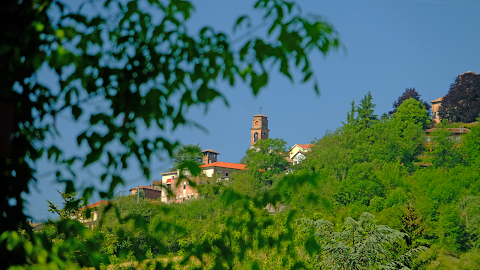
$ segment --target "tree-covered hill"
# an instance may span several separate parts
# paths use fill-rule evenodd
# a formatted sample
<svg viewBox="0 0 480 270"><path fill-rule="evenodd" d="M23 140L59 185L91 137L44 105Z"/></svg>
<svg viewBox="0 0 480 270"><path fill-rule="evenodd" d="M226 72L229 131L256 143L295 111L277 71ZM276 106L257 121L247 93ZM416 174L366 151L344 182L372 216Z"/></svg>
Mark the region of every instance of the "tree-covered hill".
<svg viewBox="0 0 480 270"><path fill-rule="evenodd" d="M234 173L231 181L219 183L215 181L199 186L200 198L180 204L157 205L144 198L139 205L133 196L118 195L113 201L118 207L118 216L105 205L100 208L101 222L94 231L103 237L100 246L105 265L148 258L178 258L171 266L178 264L205 269L225 268L268 269L288 269L298 267L305 269L424 269L477 269L480 265L480 155L480 125L471 125L471 132L463 136L461 143L454 143L447 139L449 134L442 131L433 138L434 149L450 148L448 154L461 156L449 163L434 163L427 167L418 166L418 157L424 154L435 160L444 152L426 150L424 129L429 122L426 111L420 101L409 99L403 102L392 117L373 118L373 105L371 95L367 94L362 102L348 113L349 119L343 126L316 141L304 161L293 167L293 173L286 175L275 171L284 142L279 139L263 141L261 151L247 151L247 170ZM52 233L52 226L43 231L55 241L65 241L62 235ZM268 202L283 209L273 215L264 208ZM265 164L260 171L258 164Z"/></svg>

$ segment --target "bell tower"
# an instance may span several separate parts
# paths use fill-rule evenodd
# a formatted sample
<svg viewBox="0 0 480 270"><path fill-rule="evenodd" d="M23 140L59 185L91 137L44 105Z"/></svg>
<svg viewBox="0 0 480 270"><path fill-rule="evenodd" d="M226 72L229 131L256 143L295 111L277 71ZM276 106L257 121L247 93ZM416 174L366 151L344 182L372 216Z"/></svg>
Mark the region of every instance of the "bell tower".
<svg viewBox="0 0 480 270"><path fill-rule="evenodd" d="M253 115L253 119L251 131L251 142L250 149L252 149L257 141L260 140L268 139L269 137L269 133L267 116L261 114Z"/></svg>

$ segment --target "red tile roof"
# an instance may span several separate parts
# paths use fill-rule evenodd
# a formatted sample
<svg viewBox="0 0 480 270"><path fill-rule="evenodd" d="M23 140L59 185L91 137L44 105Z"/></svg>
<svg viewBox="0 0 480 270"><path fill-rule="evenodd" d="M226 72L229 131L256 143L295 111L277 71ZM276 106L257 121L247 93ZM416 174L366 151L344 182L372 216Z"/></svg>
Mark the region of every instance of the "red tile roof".
<svg viewBox="0 0 480 270"><path fill-rule="evenodd" d="M100 201L99 201L95 203L89 205L81 208L78 210L84 210L88 208L93 208L101 205L108 204L111 202L106 200L102 200Z"/></svg>
<svg viewBox="0 0 480 270"><path fill-rule="evenodd" d="M296 144L300 147L306 149L306 148L310 148L314 145L312 144Z"/></svg>
<svg viewBox="0 0 480 270"><path fill-rule="evenodd" d="M246 165L244 164L235 163L221 162L215 162L209 164L201 165L200 168L217 167L228 168L242 170L244 169Z"/></svg>

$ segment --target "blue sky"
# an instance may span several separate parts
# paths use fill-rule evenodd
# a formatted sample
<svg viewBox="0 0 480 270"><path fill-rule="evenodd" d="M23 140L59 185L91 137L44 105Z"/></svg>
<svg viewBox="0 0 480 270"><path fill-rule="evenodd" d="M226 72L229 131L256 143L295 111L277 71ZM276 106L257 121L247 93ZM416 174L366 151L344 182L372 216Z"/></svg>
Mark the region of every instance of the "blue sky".
<svg viewBox="0 0 480 270"><path fill-rule="evenodd" d="M313 13L322 15L335 25L345 49L330 53L327 57L317 54L312 55L312 65L319 80L321 96L315 95L312 84L293 83L283 76L274 72L267 87L255 98L246 85L238 84L234 89L225 85L219 85L230 104L228 108L219 100L213 103L205 114L204 108L192 108L187 116L203 125L208 133L194 127L184 127L172 132L165 131L158 133L186 144L200 144L204 149L211 148L221 153L219 161L239 162L249 145L252 116L259 113L259 107L263 108L261 112L269 117L270 138L282 138L291 146L297 143L303 144L322 137L327 130L335 130L344 121L352 99L359 101L369 90L372 94L378 116L390 110L393 102L408 87L415 87L425 100L431 101L447 93L456 76L467 71L480 72L480 37L479 33L480 19L480 2L473 0L331 0L327 1L299 0L303 13ZM232 32L233 24L240 15L250 14L257 23L260 15L252 9L254 1L222 0L193 0L196 11L189 23L191 33L195 33L206 24L227 33L233 38L240 36L243 31ZM56 183L52 172L55 168L49 161L41 160L37 165L38 182L30 184L31 193L23 197L27 200L26 212L36 221L42 221L54 216L47 212L46 199L60 204L60 198L55 189L63 190L63 186ZM58 144L69 154L77 152L75 137L85 129L85 122L75 123L67 113L60 117L57 124L62 136L50 140ZM150 179L143 178L140 171L134 165L122 173L127 183L117 191L129 189L140 184L149 184L170 166L170 161L154 159L152 163L152 175ZM100 168L94 167L79 173L79 185L99 182ZM44 68L38 76L42 82L55 88L55 76ZM252 35L263 36L266 30L261 29Z"/></svg>

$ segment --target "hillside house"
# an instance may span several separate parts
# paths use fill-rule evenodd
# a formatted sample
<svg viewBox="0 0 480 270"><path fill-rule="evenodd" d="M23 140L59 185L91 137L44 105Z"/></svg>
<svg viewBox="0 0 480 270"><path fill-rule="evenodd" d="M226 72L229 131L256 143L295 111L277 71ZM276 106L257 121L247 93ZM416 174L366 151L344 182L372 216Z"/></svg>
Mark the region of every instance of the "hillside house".
<svg viewBox="0 0 480 270"><path fill-rule="evenodd" d="M189 199L196 198L198 197L198 190L190 185L189 181L197 184L204 184L203 178L215 178L217 181L228 180L232 172L244 169L246 165L237 163L217 162L217 158L218 152L209 149L202 152L205 155L203 160L206 164L201 165L201 175L196 177L192 176L188 170L184 170L183 174L186 178L179 182L180 174L180 170L169 172L161 173L162 179L153 183L153 188L157 189L161 191L161 202L168 203L175 202L179 203ZM167 189L171 190L175 197L167 195Z"/></svg>
<svg viewBox="0 0 480 270"><path fill-rule="evenodd" d="M85 226L93 230L98 220L98 208L103 205L107 205L111 202L106 200L102 200L97 202L81 208L80 207L76 217L75 218L80 222L85 224ZM88 209L92 210L91 211L90 219L89 217L88 220L85 216L84 211Z"/></svg>
<svg viewBox="0 0 480 270"><path fill-rule="evenodd" d="M461 128L447 128L447 131L451 132L451 140L456 143L460 143L461 141L461 136L462 136L467 133L471 132L471 130L463 127L459 127ZM427 147L429 147L431 153L432 149L432 138L431 133L436 131L440 129L441 128L433 128L425 130L425 140Z"/></svg>
<svg viewBox="0 0 480 270"><path fill-rule="evenodd" d="M306 158L306 157L304 154L309 151L310 151L313 144L296 144L290 148L289 154L289 158L292 160L293 164L294 165L298 164Z"/></svg>
<svg viewBox="0 0 480 270"><path fill-rule="evenodd" d="M157 188L152 185L148 186L140 186L130 189L131 194L134 195L140 190L144 192L146 198L148 198L152 200L156 200L161 197L161 189Z"/></svg>

